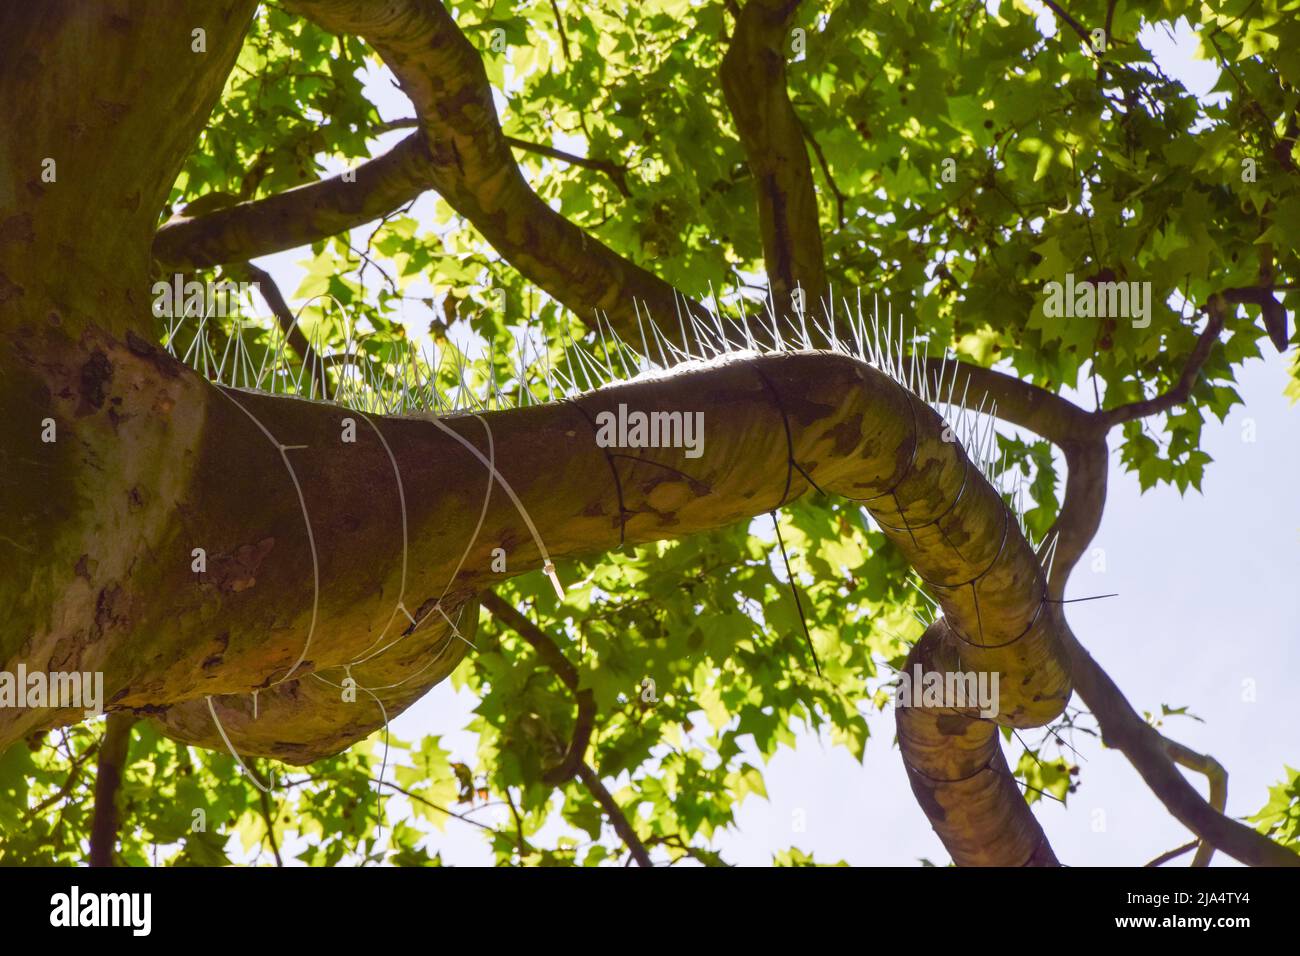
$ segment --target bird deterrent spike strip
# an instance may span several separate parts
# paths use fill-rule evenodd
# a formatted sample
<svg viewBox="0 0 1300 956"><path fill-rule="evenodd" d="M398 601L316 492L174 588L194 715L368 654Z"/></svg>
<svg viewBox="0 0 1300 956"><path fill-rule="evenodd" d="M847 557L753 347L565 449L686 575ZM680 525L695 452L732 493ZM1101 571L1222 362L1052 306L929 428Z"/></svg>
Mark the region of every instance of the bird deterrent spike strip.
<svg viewBox="0 0 1300 956"><path fill-rule="evenodd" d="M213 381L230 389L267 392L327 401L362 413L416 417L486 411L559 401L609 383L662 373L678 361L703 362L728 352L764 354L814 349L814 334L827 350L868 362L917 395L944 418L954 438L969 450L978 470L1008 498L1023 528L1023 473L1010 490L1004 487L1006 467L997 457L996 405L983 398L973 408L968 376L958 400L955 359L945 350L937 373L929 373L929 339L915 336L910 353L903 322L896 323L888 302L883 323L878 295L868 313L858 289L856 306L840 299L852 340L837 337L833 297L824 302L823 324L800 308L782 321L775 313L770 295L756 318L766 334L766 345L756 341L738 283L736 314L725 314L715 289L710 291L704 321L678 303L676 318L681 344L665 333L640 302L635 304L641 348L628 344L598 315L585 343L575 339L569 327L561 328L558 341L550 342L525 327L514 341L514 355L499 356L508 370L504 379L495 367L499 357L490 346L477 362L453 342L432 346L431 354L404 339L357 334L341 302L326 292L300 305L288 329L271 320L237 317L219 356L211 348L215 324L206 313L197 317L197 332L180 350L187 317L168 318L167 351ZM300 322L306 309L327 299L331 312L342 315L343 345L326 356L321 322L305 333ZM307 335L315 361L291 361L290 340L297 331ZM386 346L391 356L383 361L366 350L367 343ZM744 339L743 351L726 332L727 324ZM528 362L529 342L537 350L536 358ZM553 569L544 567L547 576L557 583Z"/></svg>

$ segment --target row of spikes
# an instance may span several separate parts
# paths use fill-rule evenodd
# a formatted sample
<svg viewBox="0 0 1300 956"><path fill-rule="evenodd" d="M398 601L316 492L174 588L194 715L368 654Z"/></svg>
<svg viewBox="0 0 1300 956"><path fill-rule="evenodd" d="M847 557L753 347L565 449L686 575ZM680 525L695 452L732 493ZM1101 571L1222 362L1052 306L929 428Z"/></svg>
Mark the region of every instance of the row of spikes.
<svg viewBox="0 0 1300 956"><path fill-rule="evenodd" d="M328 293L304 302L287 330L275 322L238 317L228 326L199 314L188 342L183 341L186 316L168 319L166 350L210 380L227 387L320 400L369 414L396 416L478 412L552 402L644 376L667 374L684 364L706 363L725 355L815 351L837 352L867 362L918 396L938 412L986 479L1003 495L1024 534L1049 568L1055 548L1034 541L1025 521L1026 476L1017 468L1008 470L1006 450L997 457L996 402L972 405L968 377L960 395L956 395L956 365L945 350L937 374L928 374L929 342L913 339L910 350L901 318L895 326L891 303L882 322L878 298L868 313L858 292L856 308L842 298L843 319L837 326L834 299L822 301L824 323L809 319L800 294L795 294L795 314L779 321L770 301L754 315L744 307L727 314L712 289L704 319L678 301L677 318L680 346L635 302L641 348L629 346L607 320L598 316L587 346L574 339L568 328L561 330L563 361L552 362L550 344L527 328L514 335L504 378L499 377L492 344L478 360L469 360L460 348L419 348L403 338L385 342L393 356L384 361L362 350L369 336L358 336L342 304ZM300 319L307 307L324 298L342 316L343 345L327 354L323 323L317 323L309 336L309 356L294 359L289 346ZM219 356L212 346L213 332L225 337ZM838 327L850 330L847 339L837 333ZM328 371L335 371L332 389Z"/></svg>

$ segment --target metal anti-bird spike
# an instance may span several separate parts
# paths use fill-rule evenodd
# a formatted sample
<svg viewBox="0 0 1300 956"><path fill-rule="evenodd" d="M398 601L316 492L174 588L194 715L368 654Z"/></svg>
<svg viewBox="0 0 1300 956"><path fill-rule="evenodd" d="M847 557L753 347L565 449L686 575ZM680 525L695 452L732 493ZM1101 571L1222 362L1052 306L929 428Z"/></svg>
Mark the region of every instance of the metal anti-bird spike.
<svg viewBox="0 0 1300 956"><path fill-rule="evenodd" d="M723 350L729 354L733 349L721 321L722 311L718 301L716 292L710 280L709 285L709 300L713 304L708 310L709 316L715 326Z"/></svg>

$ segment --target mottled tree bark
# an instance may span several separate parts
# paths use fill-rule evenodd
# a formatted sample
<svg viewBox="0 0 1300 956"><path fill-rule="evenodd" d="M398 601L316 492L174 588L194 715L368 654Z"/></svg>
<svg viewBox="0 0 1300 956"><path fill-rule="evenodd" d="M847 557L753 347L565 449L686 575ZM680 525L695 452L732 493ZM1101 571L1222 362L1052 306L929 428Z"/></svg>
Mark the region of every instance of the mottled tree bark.
<svg viewBox="0 0 1300 956"><path fill-rule="evenodd" d="M792 28L800 0L748 0L735 18L735 27L719 73L722 89L754 179L765 265L776 315L821 314L829 295L817 201L803 128L788 95L786 63L792 54Z"/></svg>

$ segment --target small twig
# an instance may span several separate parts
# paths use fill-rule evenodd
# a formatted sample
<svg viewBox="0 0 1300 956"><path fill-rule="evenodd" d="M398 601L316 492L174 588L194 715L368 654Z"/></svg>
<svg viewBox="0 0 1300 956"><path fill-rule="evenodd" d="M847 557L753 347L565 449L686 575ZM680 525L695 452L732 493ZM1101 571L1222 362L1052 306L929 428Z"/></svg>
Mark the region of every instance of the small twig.
<svg viewBox="0 0 1300 956"><path fill-rule="evenodd" d="M627 172L626 167L611 161L579 156L556 148L523 140L508 135L504 138L511 147L562 161L570 164L600 172L608 176L623 197L629 199L631 195L626 176Z"/></svg>
<svg viewBox="0 0 1300 956"><path fill-rule="evenodd" d="M561 762L543 773L543 782L553 786L564 783L577 773L579 763L584 759L594 726L596 707L593 693L590 688L580 689L578 673L549 636L520 612L494 592L483 592L482 604L492 614L523 637L575 696L578 711L571 739Z"/></svg>
<svg viewBox="0 0 1300 956"><path fill-rule="evenodd" d="M465 815L448 809L410 791L391 781L368 778L369 782L378 785L386 786L423 805L486 831L495 834L499 832L495 828L472 819Z"/></svg>
<svg viewBox="0 0 1300 956"><path fill-rule="evenodd" d="M632 857L641 867L652 867L653 863L645 846L637 835L622 810L605 787L596 772L584 762L578 766L578 776L600 805L609 819L616 832L628 847Z"/></svg>
<svg viewBox="0 0 1300 956"><path fill-rule="evenodd" d="M824 177L832 193L836 203L838 228L843 228L846 221L845 213L846 197L839 188L831 173L827 159L820 144L796 113L802 133L812 148L817 158Z"/></svg>
<svg viewBox="0 0 1300 956"><path fill-rule="evenodd" d="M257 770L256 761L251 761L249 769L251 774L258 778L262 786L258 788L261 814L267 828L266 838L270 845L277 867L283 867L283 863L274 833L274 824L275 814L271 809L268 783Z"/></svg>
<svg viewBox="0 0 1300 956"><path fill-rule="evenodd" d="M1194 840L1190 842L1172 850L1168 851L1145 864L1145 867L1158 867L1202 845L1200 840Z"/></svg>
<svg viewBox="0 0 1300 956"><path fill-rule="evenodd" d="M637 863L642 866L653 866L648 853L621 809L609 793L594 770L583 760L594 722L595 706L590 689L579 690L579 674L549 636L515 608L494 592L484 591L480 597L481 605L530 644L543 660L575 695L578 702L579 712L572 739L565 757L561 764L544 774L543 781L554 786L564 782L576 774L605 812L616 832L628 847Z"/></svg>
<svg viewBox="0 0 1300 956"><path fill-rule="evenodd" d="M82 754L72 761L67 778L57 791L36 804L27 810L24 815L24 821L30 820L54 804L67 797L75 786L85 765L93 755L97 753L100 747L100 741L96 741Z"/></svg>
<svg viewBox="0 0 1300 956"><path fill-rule="evenodd" d="M693 859L707 867L728 867L732 866L724 861L719 853L694 847L688 843L682 841L680 837L674 834L664 836L658 835L650 837L645 841L647 846L661 845L682 851L683 856ZM678 857L671 862L677 862L684 857Z"/></svg>
<svg viewBox="0 0 1300 956"><path fill-rule="evenodd" d="M503 139L513 148L545 156L573 165L599 172L608 176L623 197L629 199L631 195L627 180L627 167L612 161L580 156L557 148L506 135ZM419 128L420 122L412 117L379 123L374 129L377 134L403 128Z"/></svg>
<svg viewBox="0 0 1300 956"><path fill-rule="evenodd" d="M1091 36L1087 29L1080 22L1075 19L1057 3L1052 0L1044 0L1044 4L1068 25L1080 37L1091 50Z"/></svg>
<svg viewBox="0 0 1300 956"><path fill-rule="evenodd" d="M324 366L319 356L310 344L275 281L268 272L248 262L241 267L251 276L263 298L275 317L283 333L300 356L309 373L313 388L318 384L318 376L323 374Z"/></svg>
<svg viewBox="0 0 1300 956"><path fill-rule="evenodd" d="M1224 305L1227 296L1211 296L1206 308L1210 318L1187 361L1176 385L1167 392L1154 398L1119 406L1099 413L1097 417L1103 426L1108 429L1120 423L1167 411L1185 402L1189 399L1200 373L1224 327L1226 316Z"/></svg>
<svg viewBox="0 0 1300 956"><path fill-rule="evenodd" d="M521 861L529 854L526 851L527 844L524 836L523 829L522 820L507 786L504 789L507 803L514 821L517 841L517 848L519 852Z"/></svg>
<svg viewBox="0 0 1300 956"><path fill-rule="evenodd" d="M808 627L797 585L792 572L788 556L780 529L777 513L772 511L771 516L773 520L779 547L783 557L787 576L789 580L797 611L808 647L813 660L818 677L822 677L819 662L816 652Z"/></svg>
<svg viewBox="0 0 1300 956"><path fill-rule="evenodd" d="M556 0L550 0L550 4L554 14L558 31L561 41L562 48L566 66L572 63L573 59L566 31L564 26L562 17Z"/></svg>

